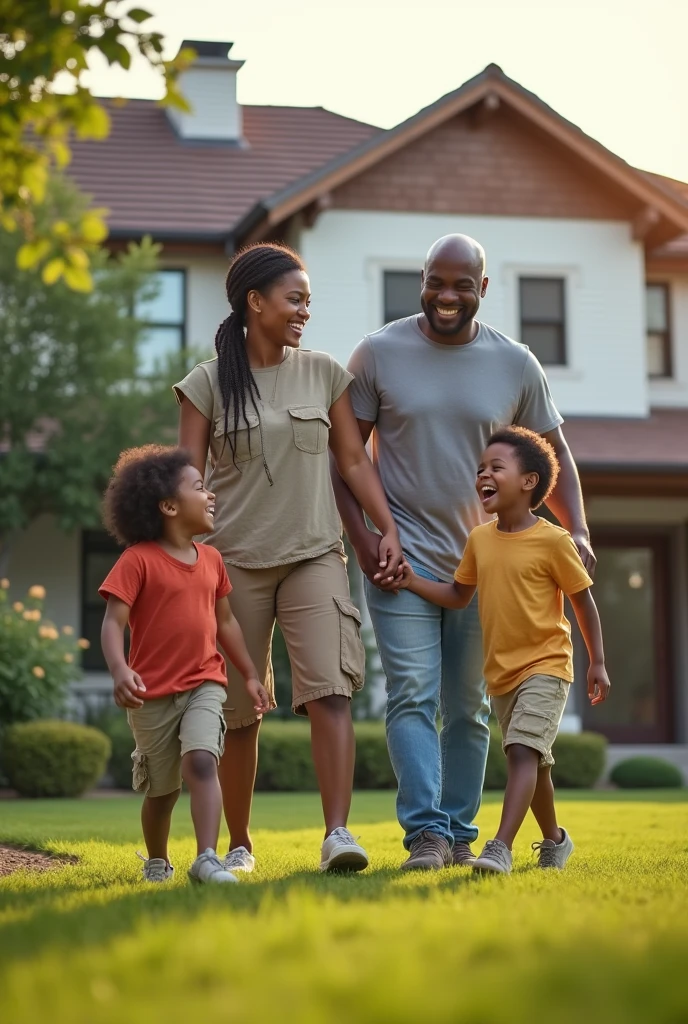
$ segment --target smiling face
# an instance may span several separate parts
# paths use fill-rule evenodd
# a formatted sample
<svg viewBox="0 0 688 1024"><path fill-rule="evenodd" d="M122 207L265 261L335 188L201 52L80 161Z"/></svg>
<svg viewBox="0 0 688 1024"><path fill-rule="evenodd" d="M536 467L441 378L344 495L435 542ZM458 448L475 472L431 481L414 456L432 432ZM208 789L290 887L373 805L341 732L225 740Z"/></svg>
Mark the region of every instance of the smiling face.
<svg viewBox="0 0 688 1024"><path fill-rule="evenodd" d="M187 464L180 475L177 491L173 498L161 502L160 507L164 516L176 519L177 526L185 530L191 537L211 532L214 527L215 495L204 486L203 478L195 467Z"/></svg>
<svg viewBox="0 0 688 1024"><path fill-rule="evenodd" d="M477 474L476 489L484 509L491 515L520 508L526 511L531 507L532 493L540 478L536 472L523 472L517 452L510 444L496 443L489 446L483 454Z"/></svg>
<svg viewBox="0 0 688 1024"><path fill-rule="evenodd" d="M421 305L430 326L439 339L459 335L477 314L481 299L486 293L488 280L485 276L482 250L475 249L478 244L461 236L451 236L435 244L428 255L422 278Z"/></svg>
<svg viewBox="0 0 688 1024"><path fill-rule="evenodd" d="M309 307L311 299L309 278L305 272L300 270L294 270L287 273L268 288L265 293L254 290L249 292L247 298L248 309L252 315L252 324L259 328L262 336L279 347L298 348L306 324L310 317Z"/></svg>

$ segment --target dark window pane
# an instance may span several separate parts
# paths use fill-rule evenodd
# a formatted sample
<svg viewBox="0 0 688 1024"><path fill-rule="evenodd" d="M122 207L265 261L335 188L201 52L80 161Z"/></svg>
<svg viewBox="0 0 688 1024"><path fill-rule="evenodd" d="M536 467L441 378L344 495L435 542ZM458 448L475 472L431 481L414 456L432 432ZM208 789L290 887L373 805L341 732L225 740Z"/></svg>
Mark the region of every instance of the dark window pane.
<svg viewBox="0 0 688 1024"><path fill-rule="evenodd" d="M667 355L667 339L665 334L648 332L647 337L647 372L650 377L664 377L669 376L669 371Z"/></svg>
<svg viewBox="0 0 688 1024"><path fill-rule="evenodd" d="M560 364L564 363L563 340L563 331L561 325L555 324L531 324L523 324L521 335L521 340L523 344L527 345L539 361L544 365Z"/></svg>
<svg viewBox="0 0 688 1024"><path fill-rule="evenodd" d="M148 322L158 324L170 324L181 325L184 320L184 285L185 275L183 270L165 270L158 272L155 276L158 287L157 295L151 299L138 302L136 309L137 317Z"/></svg>
<svg viewBox="0 0 688 1024"><path fill-rule="evenodd" d="M521 280L521 318L525 321L539 321L563 323L564 313L563 290L563 281L559 279L525 279Z"/></svg>
<svg viewBox="0 0 688 1024"><path fill-rule="evenodd" d="M403 272L389 271L384 273L384 322L388 323L392 321L414 315L421 311L420 299L421 283L420 272Z"/></svg>
<svg viewBox="0 0 688 1024"><path fill-rule="evenodd" d="M648 332L663 332L668 329L667 292L666 287L661 284L648 284L646 287L646 310L647 328Z"/></svg>
<svg viewBox="0 0 688 1024"><path fill-rule="evenodd" d="M139 373L145 376L154 372L157 366L165 363L168 358L181 352L183 347L183 332L181 327L162 327L150 327L144 332L139 345Z"/></svg>
<svg viewBox="0 0 688 1024"><path fill-rule="evenodd" d="M96 604L104 608L104 603L97 591L119 557L120 552L91 551L86 555L84 563L84 601L90 604Z"/></svg>
<svg viewBox="0 0 688 1024"><path fill-rule="evenodd" d="M668 285L651 283L646 285L646 351L648 376L662 378L672 377L671 345L671 339L669 319L669 298Z"/></svg>

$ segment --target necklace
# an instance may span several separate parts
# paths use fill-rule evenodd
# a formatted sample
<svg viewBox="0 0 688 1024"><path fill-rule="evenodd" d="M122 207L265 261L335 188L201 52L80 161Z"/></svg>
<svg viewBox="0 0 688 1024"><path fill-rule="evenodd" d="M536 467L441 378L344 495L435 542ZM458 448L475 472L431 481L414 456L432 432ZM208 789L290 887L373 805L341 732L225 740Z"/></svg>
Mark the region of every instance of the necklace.
<svg viewBox="0 0 688 1024"><path fill-rule="evenodd" d="M284 354L283 358L278 365L271 396L269 400L269 405L273 406L275 401L278 381L280 370L282 365L286 360L289 350L287 349Z"/></svg>

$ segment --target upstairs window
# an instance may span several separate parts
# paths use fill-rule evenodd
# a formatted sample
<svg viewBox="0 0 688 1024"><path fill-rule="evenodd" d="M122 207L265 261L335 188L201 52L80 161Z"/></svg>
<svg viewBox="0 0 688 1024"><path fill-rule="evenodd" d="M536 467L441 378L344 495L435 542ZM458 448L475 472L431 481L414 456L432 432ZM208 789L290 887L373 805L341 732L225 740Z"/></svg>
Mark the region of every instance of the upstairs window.
<svg viewBox="0 0 688 1024"><path fill-rule="evenodd" d="M520 297L520 339L533 353L543 365L566 365L565 292L565 281L560 278L539 278L523 277L519 279Z"/></svg>
<svg viewBox="0 0 688 1024"><path fill-rule="evenodd" d="M384 324L414 315L421 312L420 296L421 288L421 279L420 272L394 271L384 271Z"/></svg>
<svg viewBox="0 0 688 1024"><path fill-rule="evenodd" d="M669 303L669 288L667 284L659 283L646 283L646 346L647 370L649 378L670 378L672 374L672 362Z"/></svg>
<svg viewBox="0 0 688 1024"><path fill-rule="evenodd" d="M159 287L157 294L154 298L137 303L135 311L137 318L146 322L147 326L139 345L139 372L143 377L153 373L157 364L162 363L171 356L179 354L184 348L186 343L186 272L182 269L165 269L156 273L155 277Z"/></svg>

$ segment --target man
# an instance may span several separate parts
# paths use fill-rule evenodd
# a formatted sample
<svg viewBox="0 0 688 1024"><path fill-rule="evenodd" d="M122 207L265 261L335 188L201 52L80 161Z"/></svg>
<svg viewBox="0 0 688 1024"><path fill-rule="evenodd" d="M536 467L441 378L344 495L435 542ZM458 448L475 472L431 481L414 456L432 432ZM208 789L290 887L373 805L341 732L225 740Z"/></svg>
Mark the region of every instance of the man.
<svg viewBox="0 0 688 1024"><path fill-rule="evenodd" d="M475 319L488 286L483 249L474 239L450 234L432 245L422 275L421 314L393 322L359 343L348 365L355 378L349 391L364 443L374 429L373 452L406 555L418 575L450 583L470 530L486 519L475 490L476 468L488 437L499 426L516 423L543 435L555 448L561 467L559 482L547 505L572 535L588 571L595 569L578 476L541 366L528 349ZM378 564L378 537L367 526L359 506L335 470L332 480L344 526L366 578L366 596L387 681L388 699L386 722L389 750L398 783L397 811L409 856L402 868L427 870L455 864L468 865L475 859L470 847L479 832L473 823L480 804L489 737L487 722L489 708L482 677L482 652L476 600L463 610L443 610L406 591L396 593L394 580L385 579ZM438 707L442 717L441 733L435 728Z"/></svg>

